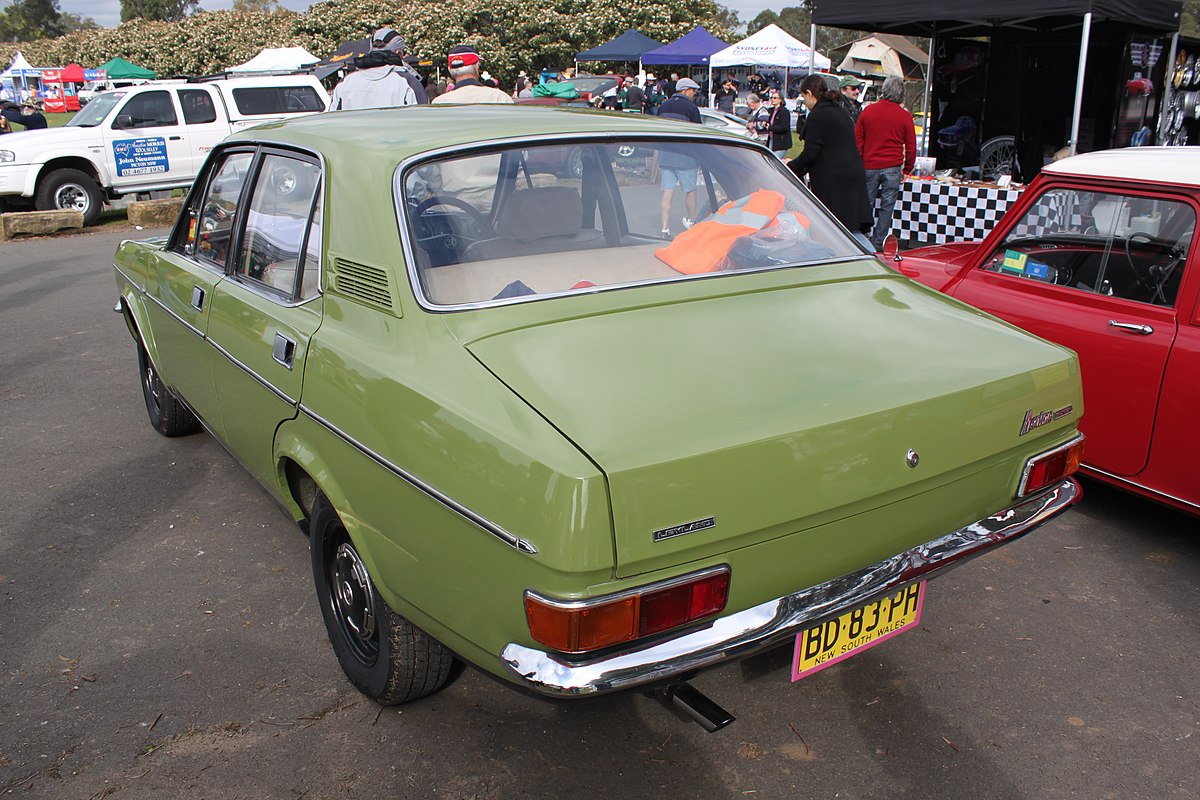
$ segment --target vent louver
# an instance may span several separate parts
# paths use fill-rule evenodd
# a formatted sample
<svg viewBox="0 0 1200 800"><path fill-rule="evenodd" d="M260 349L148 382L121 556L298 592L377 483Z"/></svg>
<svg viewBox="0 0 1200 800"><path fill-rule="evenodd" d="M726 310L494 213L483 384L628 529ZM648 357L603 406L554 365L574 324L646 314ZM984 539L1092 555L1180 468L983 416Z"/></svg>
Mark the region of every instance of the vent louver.
<svg viewBox="0 0 1200 800"><path fill-rule="evenodd" d="M341 294L368 304L391 311L393 307L387 272L381 268L369 266L336 257L334 261L334 289Z"/></svg>

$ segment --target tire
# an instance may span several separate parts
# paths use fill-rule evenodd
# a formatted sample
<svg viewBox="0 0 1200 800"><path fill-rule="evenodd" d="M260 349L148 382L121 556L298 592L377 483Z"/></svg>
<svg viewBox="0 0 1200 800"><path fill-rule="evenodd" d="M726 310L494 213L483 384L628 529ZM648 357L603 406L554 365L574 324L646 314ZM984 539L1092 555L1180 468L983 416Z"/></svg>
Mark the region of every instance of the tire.
<svg viewBox="0 0 1200 800"><path fill-rule="evenodd" d="M138 355L142 390L151 426L162 435L169 437L183 436L198 432L201 427L199 421L189 409L171 393L159 376L144 347L139 344Z"/></svg>
<svg viewBox="0 0 1200 800"><path fill-rule="evenodd" d="M330 640L340 665L350 682L367 697L384 706L411 702L436 692L448 683L456 660L449 650L391 609L378 595L353 542L337 514L323 494L318 493L313 505L310 526L311 559L318 600Z"/></svg>
<svg viewBox="0 0 1200 800"><path fill-rule="evenodd" d="M103 194L93 178L76 169L66 168L52 171L40 181L37 189L35 203L37 210L77 210L83 212L85 226L94 224L99 218L103 203Z"/></svg>

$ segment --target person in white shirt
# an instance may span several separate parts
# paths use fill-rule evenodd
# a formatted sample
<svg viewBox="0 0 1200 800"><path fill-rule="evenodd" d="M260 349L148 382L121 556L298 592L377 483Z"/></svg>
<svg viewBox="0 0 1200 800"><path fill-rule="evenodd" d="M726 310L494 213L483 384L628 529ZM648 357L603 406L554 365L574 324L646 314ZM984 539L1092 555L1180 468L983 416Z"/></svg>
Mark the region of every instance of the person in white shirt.
<svg viewBox="0 0 1200 800"><path fill-rule="evenodd" d="M454 85L454 89L438 96L431 102L435 104L515 103L513 98L501 89L482 84L479 78L481 58L476 49L470 45L458 45L450 49L447 60L450 79Z"/></svg>
<svg viewBox="0 0 1200 800"><path fill-rule="evenodd" d="M419 77L402 62L407 43L394 29L384 28L375 32L372 41L372 49L368 55L356 60L360 67L345 77L335 88L330 101L329 111L387 108L417 104L425 100ZM420 95L414 88L414 84L421 88Z"/></svg>

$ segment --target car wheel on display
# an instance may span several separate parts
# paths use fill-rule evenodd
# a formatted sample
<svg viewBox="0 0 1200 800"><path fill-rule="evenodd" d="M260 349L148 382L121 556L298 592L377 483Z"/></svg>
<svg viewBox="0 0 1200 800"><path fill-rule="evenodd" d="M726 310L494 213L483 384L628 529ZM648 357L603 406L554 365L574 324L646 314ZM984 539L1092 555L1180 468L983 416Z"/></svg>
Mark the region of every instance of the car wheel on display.
<svg viewBox="0 0 1200 800"><path fill-rule="evenodd" d="M80 170L65 168L52 171L40 181L36 195L35 205L38 210L75 210L83 213L84 225L94 224L99 217L103 202L103 195L95 180Z"/></svg>
<svg viewBox="0 0 1200 800"><path fill-rule="evenodd" d="M162 381L144 347L139 344L138 353L141 386L150 422L153 428L164 436L173 437L188 435L199 431L201 427L198 419L169 389Z"/></svg>
<svg viewBox="0 0 1200 800"><path fill-rule="evenodd" d="M312 565L319 604L335 654L346 676L365 695L381 705L394 705L413 701L437 691L449 682L456 659L450 651L391 609L378 594L355 545L337 513L323 494L318 494L313 505L310 528Z"/></svg>
<svg viewBox="0 0 1200 800"><path fill-rule="evenodd" d="M580 148L573 148L567 154L564 165L565 170L568 176L572 178L582 178L584 169L583 164L583 150Z"/></svg>
<svg viewBox="0 0 1200 800"><path fill-rule="evenodd" d="M1003 175L1011 175L1016 158L1016 150L1015 137L1010 135L994 137L985 142L980 150L980 175L983 180L994 180Z"/></svg>

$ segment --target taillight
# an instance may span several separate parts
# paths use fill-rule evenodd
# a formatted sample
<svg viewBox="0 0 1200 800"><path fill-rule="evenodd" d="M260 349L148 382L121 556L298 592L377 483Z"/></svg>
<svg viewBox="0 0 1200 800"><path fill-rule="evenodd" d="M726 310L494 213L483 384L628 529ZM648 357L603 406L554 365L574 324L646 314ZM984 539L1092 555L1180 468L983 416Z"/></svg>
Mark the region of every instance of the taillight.
<svg viewBox="0 0 1200 800"><path fill-rule="evenodd" d="M1026 464L1017 496L1029 495L1047 487L1076 472L1079 468L1084 448L1084 436L1080 434L1068 443L1030 459Z"/></svg>
<svg viewBox="0 0 1200 800"><path fill-rule="evenodd" d="M527 590L525 598L525 607L531 636L536 641L559 652L580 653L599 649L671 629L720 612L726 607L730 574L728 567L722 566L691 575L615 594L582 601L558 601Z"/></svg>

